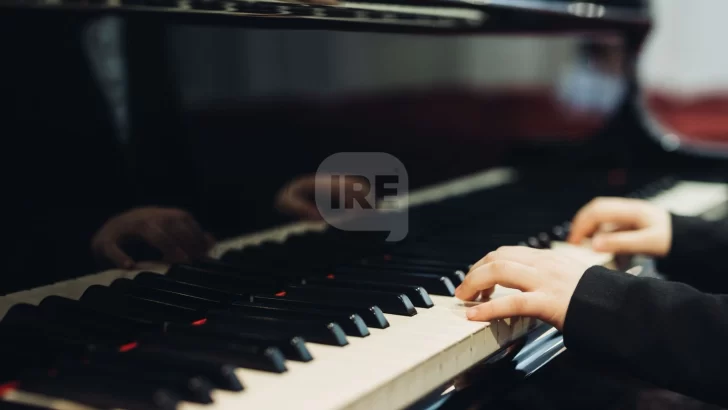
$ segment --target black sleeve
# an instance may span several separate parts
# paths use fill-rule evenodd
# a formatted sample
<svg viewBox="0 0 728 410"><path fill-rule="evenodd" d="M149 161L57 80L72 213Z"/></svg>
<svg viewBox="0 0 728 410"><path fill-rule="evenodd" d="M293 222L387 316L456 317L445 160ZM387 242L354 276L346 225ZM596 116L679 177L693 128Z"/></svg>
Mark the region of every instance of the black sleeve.
<svg viewBox="0 0 728 410"><path fill-rule="evenodd" d="M728 219L720 221L707 221L701 218L680 216L671 215L673 237L670 253L666 258L657 261L658 271L665 274L671 279L689 284L701 290L714 293L728 293L728 272L723 264L724 255L728 250Z"/></svg>
<svg viewBox="0 0 728 410"><path fill-rule="evenodd" d="M569 350L618 367L649 383L708 402L728 406L728 391L724 367L728 359L728 296L705 294L685 284L634 276L595 265L586 271L581 279L569 304L563 331L565 344Z"/></svg>

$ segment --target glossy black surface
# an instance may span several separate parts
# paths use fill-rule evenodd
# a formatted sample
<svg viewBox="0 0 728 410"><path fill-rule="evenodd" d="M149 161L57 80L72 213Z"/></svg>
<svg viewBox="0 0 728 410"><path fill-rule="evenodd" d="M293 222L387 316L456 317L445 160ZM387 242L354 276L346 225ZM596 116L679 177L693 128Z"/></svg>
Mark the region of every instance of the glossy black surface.
<svg viewBox="0 0 728 410"><path fill-rule="evenodd" d="M640 31L645 29L650 20L646 9L639 0L631 1L574 2L517 0L481 1L445 0L429 1L425 4L415 0L384 1L378 0L361 2L367 7L356 8L358 1L328 5L288 4L261 1L232 3L221 0L196 1L142 2L135 0L122 0L120 5L104 0L83 4L70 0L64 0L52 4L36 0L2 0L0 7L17 11L36 13L50 12L95 15L112 12L125 14L133 18L139 15L156 19L161 22L196 23L270 29L325 29L330 30L423 33L534 32L629 29ZM395 10L386 7L386 4L404 6ZM441 8L433 13L433 8Z"/></svg>

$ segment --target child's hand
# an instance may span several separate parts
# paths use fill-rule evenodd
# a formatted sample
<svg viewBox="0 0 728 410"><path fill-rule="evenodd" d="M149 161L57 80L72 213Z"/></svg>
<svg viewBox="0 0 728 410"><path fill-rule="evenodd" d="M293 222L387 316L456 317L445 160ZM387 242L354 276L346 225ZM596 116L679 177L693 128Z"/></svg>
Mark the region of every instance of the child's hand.
<svg viewBox="0 0 728 410"><path fill-rule="evenodd" d="M670 214L664 209L645 201L633 199L617 198L597 198L582 208L572 221L570 235L567 241L573 244L580 244L585 238L592 237L592 246L596 251L623 254L643 254L660 257L666 256L670 250L672 238L672 231Z"/></svg>

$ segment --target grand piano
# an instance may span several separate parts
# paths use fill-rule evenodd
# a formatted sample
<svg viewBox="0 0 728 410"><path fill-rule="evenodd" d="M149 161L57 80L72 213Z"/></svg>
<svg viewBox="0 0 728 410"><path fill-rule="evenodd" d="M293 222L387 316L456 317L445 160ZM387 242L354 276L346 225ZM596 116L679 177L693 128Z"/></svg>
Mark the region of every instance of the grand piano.
<svg viewBox="0 0 728 410"><path fill-rule="evenodd" d="M93 274L58 260L63 272L36 276L45 282L7 287L0 299L0 344L6 354L0 373L0 407L18 409L229 409L248 408L375 409L431 408L464 391L472 398L495 394L537 374L566 350L558 331L532 318L514 318L487 323L469 322L464 317L465 304L452 295L473 262L500 245L518 245L554 249L588 261L659 277L649 259L602 254L564 244L573 212L595 196L616 195L650 200L676 213L717 219L726 217L728 200L726 142L677 131L652 111L654 100L636 83L635 64L651 23L646 6L629 1L575 2L517 0L360 2L320 5L268 1L0 0L3 14L23 21L65 19L75 25L106 14L122 15L144 58L136 57L133 74L144 86L134 99L138 115L163 113L149 108L164 77L163 61L143 47L159 39L134 33L133 27L157 27L165 24L246 29L378 33L408 36L493 36L507 40L521 36L569 41L563 63L587 61L582 67L595 74L616 69L626 88L606 109L584 110L584 101L556 86L558 76L548 77L549 87L472 90L433 87L415 91L389 90L322 101L295 95L281 99L218 103L184 109L182 119L197 162L187 169L194 183L181 186L193 209L220 225L217 245L206 258L173 265L157 262L152 251L140 249L138 258L149 259L130 270L98 268ZM350 229L353 225L265 218L280 182L311 171L329 154L344 151L387 152L400 159L409 174L410 188L393 217L407 217L408 232L404 240L390 243L387 232ZM477 392L455 387L464 375L479 372L507 384L477 384ZM258 201L241 215L230 218L230 209ZM284 146L298 153L278 162L276 155ZM163 160L163 149L133 157ZM365 218L392 218L392 210ZM493 298L514 291L499 287ZM250 173L265 171L251 183ZM242 199L228 193L244 189Z"/></svg>

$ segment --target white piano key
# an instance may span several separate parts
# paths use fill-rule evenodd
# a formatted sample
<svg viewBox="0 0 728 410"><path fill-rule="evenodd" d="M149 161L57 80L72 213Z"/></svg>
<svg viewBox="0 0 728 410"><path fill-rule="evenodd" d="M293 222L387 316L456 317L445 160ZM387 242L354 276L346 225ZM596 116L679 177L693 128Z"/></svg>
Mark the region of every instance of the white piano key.
<svg viewBox="0 0 728 410"><path fill-rule="evenodd" d="M589 247L588 243L582 246L578 246L559 241L553 241L551 250L580 261L591 266L596 265L609 266L615 258L613 253L598 252Z"/></svg>
<svg viewBox="0 0 728 410"><path fill-rule="evenodd" d="M728 201L728 184L699 182L691 181L680 181L672 188L650 199L651 202L667 209L676 214L687 216L697 216L708 211L717 206Z"/></svg>
<svg viewBox="0 0 728 410"><path fill-rule="evenodd" d="M0 408L4 407L1 402L5 401L34 406L43 407L55 410L98 410L93 407L88 406L75 402L51 397L40 394L23 391L21 388L17 390L11 390L1 397Z"/></svg>

